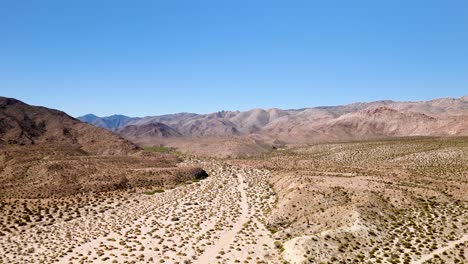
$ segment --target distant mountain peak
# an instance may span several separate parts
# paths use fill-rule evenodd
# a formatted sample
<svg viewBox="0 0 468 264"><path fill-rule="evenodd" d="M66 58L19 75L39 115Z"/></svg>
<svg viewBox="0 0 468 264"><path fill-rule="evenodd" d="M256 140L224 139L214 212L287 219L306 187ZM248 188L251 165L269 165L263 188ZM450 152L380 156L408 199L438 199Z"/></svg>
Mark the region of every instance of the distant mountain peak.
<svg viewBox="0 0 468 264"><path fill-rule="evenodd" d="M112 130L116 130L118 129L126 126L141 119L141 118L130 117L123 115L119 114L115 114L110 116L104 117L100 117L93 114L89 114L82 116L78 117L78 119L82 121L98 127L107 129Z"/></svg>
<svg viewBox="0 0 468 264"><path fill-rule="evenodd" d="M91 113L85 115L82 117L90 117L95 118L99 118L99 116L97 116Z"/></svg>
<svg viewBox="0 0 468 264"><path fill-rule="evenodd" d="M101 117L99 117L95 115L90 113L91 114L87 114L83 116L76 118L82 121L87 123L91 123L96 120L100 118Z"/></svg>

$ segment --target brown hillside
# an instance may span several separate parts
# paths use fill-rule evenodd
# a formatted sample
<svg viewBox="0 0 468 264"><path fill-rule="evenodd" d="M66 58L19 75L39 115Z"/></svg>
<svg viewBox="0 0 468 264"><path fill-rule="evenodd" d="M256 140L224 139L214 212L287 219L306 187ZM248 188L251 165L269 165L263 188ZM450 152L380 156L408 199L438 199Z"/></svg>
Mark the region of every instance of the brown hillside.
<svg viewBox="0 0 468 264"><path fill-rule="evenodd" d="M89 125L71 117L63 112L42 107L32 106L26 104L18 100L10 98L0 97L0 140L7 144L32 145L36 144L43 145L65 145L79 148L89 153L96 154L116 155L129 153L138 149L134 144L106 130Z"/></svg>
<svg viewBox="0 0 468 264"><path fill-rule="evenodd" d="M134 144L109 131L89 125L75 119L60 111L28 105L15 99L0 97L0 197L36 198L41 197L62 196L86 192L95 192L108 191L132 187L141 187L158 186L162 188L174 185L205 176L205 172L199 168L178 166L181 160L170 154L148 152L141 150Z"/></svg>

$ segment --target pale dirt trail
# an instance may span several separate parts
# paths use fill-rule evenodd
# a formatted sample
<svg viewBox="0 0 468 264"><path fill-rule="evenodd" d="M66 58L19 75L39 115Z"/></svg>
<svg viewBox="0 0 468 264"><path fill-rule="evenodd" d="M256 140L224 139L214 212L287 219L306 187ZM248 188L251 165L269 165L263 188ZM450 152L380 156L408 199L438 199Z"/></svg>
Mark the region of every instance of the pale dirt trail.
<svg viewBox="0 0 468 264"><path fill-rule="evenodd" d="M422 256L421 259L411 262L413 264L421 264L431 259L436 255L441 254L446 251L450 249L455 247L457 245L465 242L468 241L468 235L464 235L463 237L458 240L453 241L449 242L447 246L440 248L428 254Z"/></svg>
<svg viewBox="0 0 468 264"><path fill-rule="evenodd" d="M233 225L232 229L226 231L220 234L220 240L218 241L212 246L205 250L205 251L194 263L204 264L209 263L216 263L216 257L221 250L226 250L229 245L233 242L237 233L241 230L243 225L246 223L250 216L249 213L249 206L247 200L246 185L242 173L237 174L238 178L239 184L237 188L241 195L241 199L239 202L241 210L241 214L237 222Z"/></svg>

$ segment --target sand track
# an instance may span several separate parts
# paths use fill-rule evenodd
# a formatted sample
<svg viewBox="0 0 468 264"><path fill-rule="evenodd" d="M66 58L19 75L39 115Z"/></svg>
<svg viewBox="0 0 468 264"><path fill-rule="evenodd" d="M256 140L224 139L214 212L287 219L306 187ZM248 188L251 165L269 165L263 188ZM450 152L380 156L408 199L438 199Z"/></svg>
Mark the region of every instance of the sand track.
<svg viewBox="0 0 468 264"><path fill-rule="evenodd" d="M246 185L244 182L243 173L237 174L239 183L237 187L238 190L241 195L241 199L239 203L241 210L241 215L231 229L227 230L220 234L220 239L213 245L206 249L206 251L199 257L195 263L201 263L199 264L210 263L215 263L217 254L224 249L226 249L234 240L237 233L241 230L243 225L246 223L250 216L249 213L249 207L247 201Z"/></svg>

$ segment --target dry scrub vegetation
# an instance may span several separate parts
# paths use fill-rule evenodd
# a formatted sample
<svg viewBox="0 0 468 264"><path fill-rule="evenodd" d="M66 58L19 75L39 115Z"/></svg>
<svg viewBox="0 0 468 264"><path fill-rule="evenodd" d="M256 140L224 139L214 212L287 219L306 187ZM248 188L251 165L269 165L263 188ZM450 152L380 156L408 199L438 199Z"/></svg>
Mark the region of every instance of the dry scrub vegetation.
<svg viewBox="0 0 468 264"><path fill-rule="evenodd" d="M201 161L188 159L185 163L179 165L185 167L203 167L208 173L210 177L187 180L173 188L169 186L119 189L114 191L95 193L91 192L62 197L36 199L0 198L0 263L219 263L280 263L280 252L265 225L267 216L276 200L267 180L271 177L268 171L255 169L244 170L214 161Z"/></svg>
<svg viewBox="0 0 468 264"><path fill-rule="evenodd" d="M468 138L401 138L403 139L313 145L282 149L254 159L236 160L230 163L270 170L274 174L270 181L278 196L278 202L268 220L268 227L273 232L285 259L291 263L421 263L467 263L468 256L465 249L468 238Z"/></svg>
<svg viewBox="0 0 468 264"><path fill-rule="evenodd" d="M125 156L97 156L88 154L80 149L67 146L62 147L38 145L27 146L7 145L0 148L0 197L9 198L45 198L53 196L57 197L87 192L94 192L109 191L133 187L176 185L203 175L203 171L199 168L177 166L182 160L171 154L145 151L137 151Z"/></svg>

